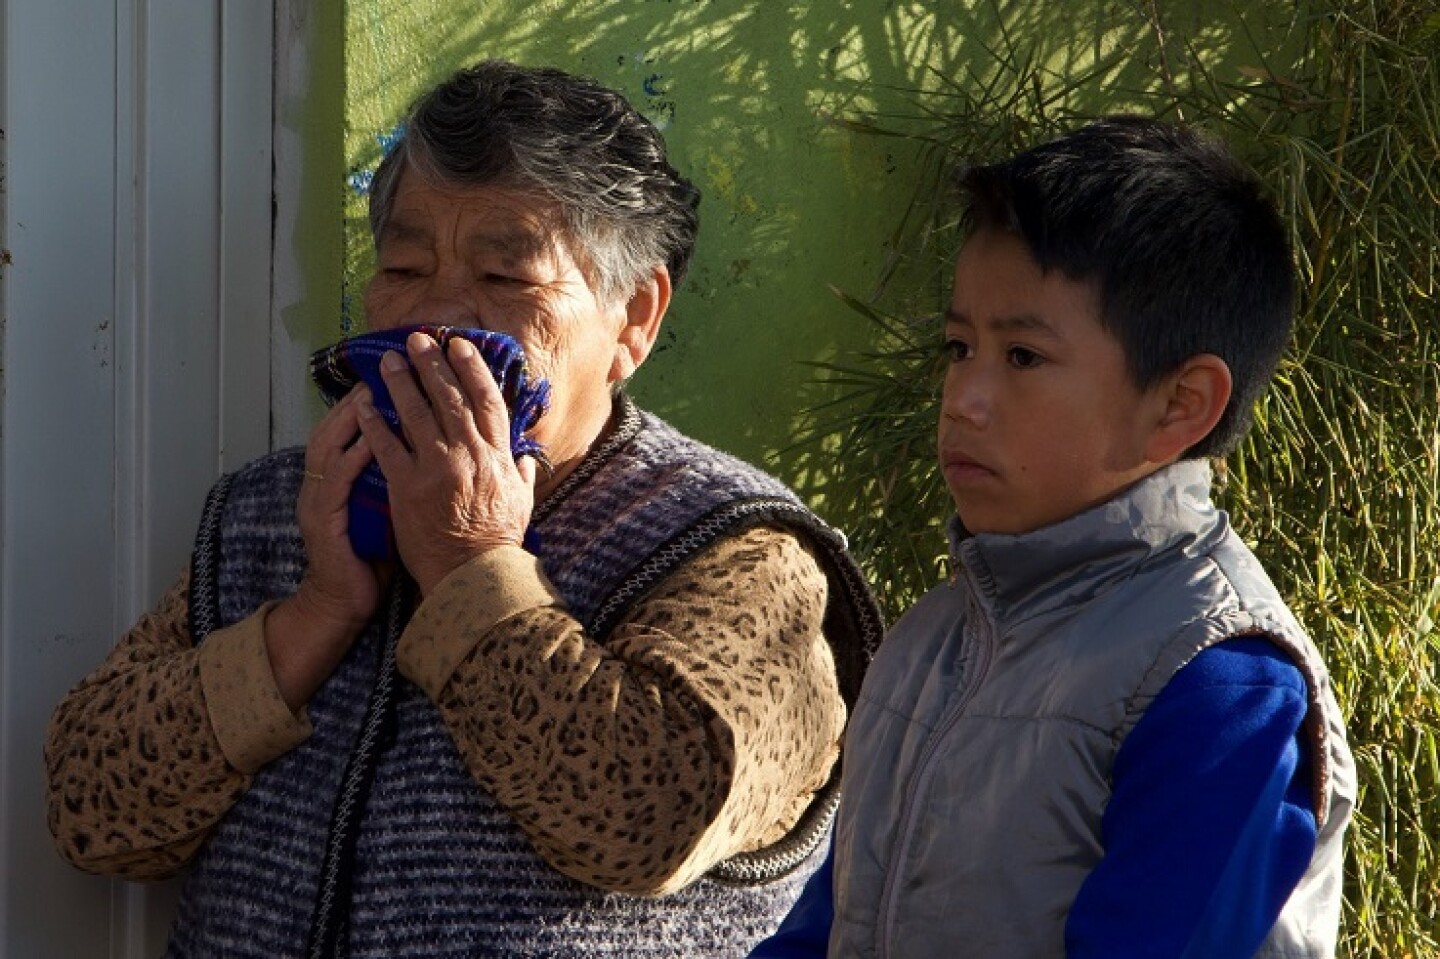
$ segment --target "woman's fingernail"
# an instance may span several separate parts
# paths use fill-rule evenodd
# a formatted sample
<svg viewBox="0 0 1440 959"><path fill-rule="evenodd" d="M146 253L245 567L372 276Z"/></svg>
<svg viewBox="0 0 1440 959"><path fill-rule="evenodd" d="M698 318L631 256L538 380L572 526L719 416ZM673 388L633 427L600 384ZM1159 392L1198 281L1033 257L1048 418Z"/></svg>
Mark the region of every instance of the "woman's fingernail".
<svg viewBox="0 0 1440 959"><path fill-rule="evenodd" d="M399 372L405 370L407 366L407 362L398 352L392 351L387 351L383 356L381 361L384 368L392 372Z"/></svg>
<svg viewBox="0 0 1440 959"><path fill-rule="evenodd" d="M377 415L376 411L368 398L363 398L357 402L357 411L360 418L368 420L373 418Z"/></svg>
<svg viewBox="0 0 1440 959"><path fill-rule="evenodd" d="M473 358L476 354L476 348L470 341L462 337L457 337L451 341L450 346L451 351L459 357L467 360Z"/></svg>

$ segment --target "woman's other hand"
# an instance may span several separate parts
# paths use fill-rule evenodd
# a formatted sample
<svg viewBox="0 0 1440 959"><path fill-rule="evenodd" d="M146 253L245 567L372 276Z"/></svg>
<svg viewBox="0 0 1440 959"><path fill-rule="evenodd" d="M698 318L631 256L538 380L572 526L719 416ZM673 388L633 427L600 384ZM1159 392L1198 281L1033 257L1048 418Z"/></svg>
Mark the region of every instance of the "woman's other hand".
<svg viewBox="0 0 1440 959"><path fill-rule="evenodd" d="M307 566L297 592L270 609L265 622L266 645L277 684L288 706L296 712L325 681L377 612L387 575L358 557L349 540L348 497L355 482L372 457L368 441L359 433L358 404L368 401L368 390L361 385L337 403L315 427L306 446L304 476L297 503L297 521L305 546Z"/></svg>

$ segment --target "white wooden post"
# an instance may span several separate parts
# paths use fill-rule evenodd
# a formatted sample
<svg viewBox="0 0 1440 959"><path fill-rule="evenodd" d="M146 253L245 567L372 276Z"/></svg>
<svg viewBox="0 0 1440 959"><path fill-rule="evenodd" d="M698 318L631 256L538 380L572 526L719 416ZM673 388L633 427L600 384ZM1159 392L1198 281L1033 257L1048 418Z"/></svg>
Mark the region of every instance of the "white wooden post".
<svg viewBox="0 0 1440 959"><path fill-rule="evenodd" d="M98 663L125 628L159 597L184 564L204 493L219 472L265 451L269 443L274 6L264 0L0 0L0 408L0 954L17 957L159 955L174 887L139 887L81 875L54 853L45 826L41 748L49 712L67 689Z"/></svg>

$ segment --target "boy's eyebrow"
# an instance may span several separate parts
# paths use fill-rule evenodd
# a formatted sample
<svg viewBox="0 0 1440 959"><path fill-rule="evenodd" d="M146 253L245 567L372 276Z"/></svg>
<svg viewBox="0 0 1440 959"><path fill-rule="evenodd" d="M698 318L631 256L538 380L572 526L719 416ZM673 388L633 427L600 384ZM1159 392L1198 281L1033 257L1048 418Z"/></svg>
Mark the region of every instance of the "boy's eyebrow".
<svg viewBox="0 0 1440 959"><path fill-rule="evenodd" d="M1007 332L1025 332L1056 340L1065 339L1059 331L1042 317L1032 313L1022 313L1013 315L993 318L985 324L992 330ZM968 315L952 310L945 311L945 323L972 326L976 325Z"/></svg>

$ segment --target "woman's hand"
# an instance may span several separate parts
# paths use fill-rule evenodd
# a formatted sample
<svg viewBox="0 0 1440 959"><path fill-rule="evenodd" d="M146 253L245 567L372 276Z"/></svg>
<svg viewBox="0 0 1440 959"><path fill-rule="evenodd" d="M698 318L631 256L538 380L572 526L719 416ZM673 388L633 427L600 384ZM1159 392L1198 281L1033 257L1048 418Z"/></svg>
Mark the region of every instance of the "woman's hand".
<svg viewBox="0 0 1440 959"><path fill-rule="evenodd" d="M511 454L509 416L498 385L473 344L459 336L450 342L447 355L427 334L415 333L407 339L406 349L418 375L418 384L403 356L391 352L382 361L382 375L394 401L406 442L396 437L365 397L357 400L358 423L388 483L392 522L399 556L425 595L446 576L474 557L505 544L521 545L534 505L535 462L526 458L517 463Z"/></svg>
<svg viewBox="0 0 1440 959"><path fill-rule="evenodd" d="M315 427L306 446L303 480L297 502L297 521L305 546L307 566L297 592L270 610L265 622L266 645L278 687L293 712L299 709L325 680L377 612L385 584L381 572L358 557L351 546L348 529L348 501L352 486L372 457L367 440L359 433L358 403L368 402L368 391L362 385L338 402Z"/></svg>

